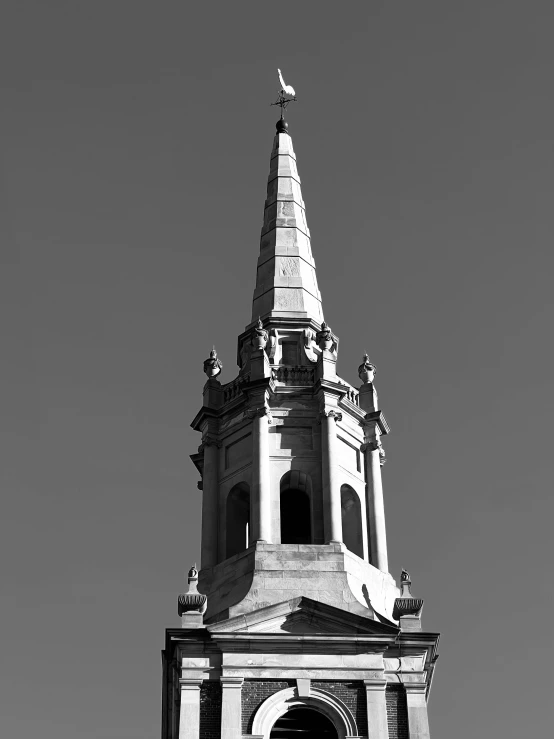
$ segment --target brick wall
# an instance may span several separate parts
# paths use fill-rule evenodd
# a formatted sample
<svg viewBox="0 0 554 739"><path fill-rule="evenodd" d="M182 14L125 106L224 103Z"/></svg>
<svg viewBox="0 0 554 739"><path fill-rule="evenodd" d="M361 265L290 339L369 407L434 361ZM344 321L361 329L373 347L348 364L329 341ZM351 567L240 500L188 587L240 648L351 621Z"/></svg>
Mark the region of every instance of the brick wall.
<svg viewBox="0 0 554 739"><path fill-rule="evenodd" d="M349 708L356 721L360 735L367 735L367 714L366 693L363 681L312 681L312 687L324 690L336 696ZM242 730L244 734L251 733L253 720L256 712L260 705L269 697L275 693L290 687L296 687L296 680L245 680L242 687ZM390 739L397 739L396 736ZM402 735L399 739L404 739Z"/></svg>
<svg viewBox="0 0 554 739"><path fill-rule="evenodd" d="M221 735L221 713L222 691L220 681L206 681L202 683L200 695L200 739L220 739Z"/></svg>
<svg viewBox="0 0 554 739"><path fill-rule="evenodd" d="M326 691L334 695L344 703L350 710L356 722L358 729L358 733L362 736L367 736L367 711L366 690L363 681L312 681L312 687Z"/></svg>
<svg viewBox="0 0 554 739"><path fill-rule="evenodd" d="M252 733L252 723L257 709L266 699L275 693L288 688L296 686L296 680L250 680L246 679L242 686L242 730L243 734L248 734Z"/></svg>
<svg viewBox="0 0 554 739"><path fill-rule="evenodd" d="M386 700L387 712L389 735L389 739L409 739L408 728L408 723L407 706L405 690L402 685L388 684L386 690Z"/></svg>

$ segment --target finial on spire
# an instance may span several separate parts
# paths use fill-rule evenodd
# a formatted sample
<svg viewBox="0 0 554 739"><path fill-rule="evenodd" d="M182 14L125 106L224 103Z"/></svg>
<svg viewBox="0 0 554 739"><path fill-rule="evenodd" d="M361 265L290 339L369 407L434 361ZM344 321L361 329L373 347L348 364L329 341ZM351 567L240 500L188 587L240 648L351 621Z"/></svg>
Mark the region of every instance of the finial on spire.
<svg viewBox="0 0 554 739"><path fill-rule="evenodd" d="M291 85L287 85L284 80L280 69L277 69L281 88L279 91L277 101L271 104L273 106L279 106L281 109L281 116L279 121L277 122L276 127L278 133L287 133L288 124L284 119L284 112L290 102L297 101L295 90Z"/></svg>

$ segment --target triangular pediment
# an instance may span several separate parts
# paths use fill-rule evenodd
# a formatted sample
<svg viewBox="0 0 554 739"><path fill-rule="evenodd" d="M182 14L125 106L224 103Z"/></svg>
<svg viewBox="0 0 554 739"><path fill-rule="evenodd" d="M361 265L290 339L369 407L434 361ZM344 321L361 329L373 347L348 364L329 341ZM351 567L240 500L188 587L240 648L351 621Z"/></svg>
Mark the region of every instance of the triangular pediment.
<svg viewBox="0 0 554 739"><path fill-rule="evenodd" d="M374 634L385 635L398 633L398 629L367 617L357 615L333 606L304 597L299 597L233 617L217 623L206 625L210 633L231 633L235 632L252 633L280 633L314 635L369 635Z"/></svg>

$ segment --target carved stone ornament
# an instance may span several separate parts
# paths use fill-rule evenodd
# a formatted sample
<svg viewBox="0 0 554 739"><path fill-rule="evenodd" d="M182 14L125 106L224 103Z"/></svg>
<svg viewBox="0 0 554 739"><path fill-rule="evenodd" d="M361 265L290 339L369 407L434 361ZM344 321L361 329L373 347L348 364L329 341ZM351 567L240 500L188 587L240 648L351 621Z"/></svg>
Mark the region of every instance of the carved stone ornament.
<svg viewBox="0 0 554 739"><path fill-rule="evenodd" d="M266 345L268 341L268 333L263 327L261 319L259 317L257 325L253 330L252 337L252 345L254 349L265 349Z"/></svg>
<svg viewBox="0 0 554 739"><path fill-rule="evenodd" d="M420 617L424 602L423 599L413 598L401 598L403 597L395 599L393 611L393 619L399 620L401 616L405 616Z"/></svg>
<svg viewBox="0 0 554 739"><path fill-rule="evenodd" d="M185 593L178 595L178 614L181 616L186 613L195 613L204 614L207 607L207 596L198 592L197 588L198 578L198 571L195 564L189 571L188 576L188 589Z"/></svg>
<svg viewBox="0 0 554 739"><path fill-rule="evenodd" d="M331 350L334 343L334 337L331 330L325 322L322 322L321 326L321 330L316 333L316 342L321 350Z"/></svg>
<svg viewBox="0 0 554 739"><path fill-rule="evenodd" d="M401 616L419 617L424 603L423 599L418 598L414 598L411 592L411 579L409 573L403 568L400 576L401 590L400 597L395 599L393 614L394 620L399 620Z"/></svg>
<svg viewBox="0 0 554 739"><path fill-rule="evenodd" d="M376 366L369 361L367 352L363 357L362 364L358 368L358 375L364 384L373 383L376 372Z"/></svg>
<svg viewBox="0 0 554 739"><path fill-rule="evenodd" d="M318 352L315 348L317 345L315 340L316 336L315 332L311 329L303 329L303 346L304 352L309 361L316 364L318 357Z"/></svg>
<svg viewBox="0 0 554 739"><path fill-rule="evenodd" d="M334 410L327 410L325 409L321 411L321 415L322 417L326 417L334 419L336 423L337 422L342 421L342 413L339 412Z"/></svg>
<svg viewBox="0 0 554 739"><path fill-rule="evenodd" d="M268 418L268 423L272 423L273 420L269 406L261 406L263 407L250 408L245 411L246 416L251 419L267 416Z"/></svg>
<svg viewBox="0 0 554 739"><path fill-rule="evenodd" d="M362 453L368 450L372 452L379 450L380 464L382 467L386 462L386 454L380 439L372 441L362 444L361 449Z"/></svg>
<svg viewBox="0 0 554 739"><path fill-rule="evenodd" d="M277 333L275 329L272 329L269 333L269 346L267 351L270 362L273 363L275 356L277 344Z"/></svg>
<svg viewBox="0 0 554 739"><path fill-rule="evenodd" d="M203 436L201 445L199 447L199 454L203 451L205 447L210 446L214 446L218 448L222 448L222 442L215 436L211 434L207 434Z"/></svg>
<svg viewBox="0 0 554 739"><path fill-rule="evenodd" d="M204 360L203 366L203 370L206 375L210 378L215 377L220 374L223 366L221 361L217 358L217 353L214 347L210 353L209 359Z"/></svg>

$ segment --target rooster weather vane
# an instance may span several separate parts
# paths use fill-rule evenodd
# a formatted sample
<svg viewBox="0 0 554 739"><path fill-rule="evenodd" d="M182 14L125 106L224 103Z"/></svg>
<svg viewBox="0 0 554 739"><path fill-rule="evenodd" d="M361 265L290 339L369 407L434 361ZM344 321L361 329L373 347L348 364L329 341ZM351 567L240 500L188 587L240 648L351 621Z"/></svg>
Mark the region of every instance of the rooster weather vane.
<svg viewBox="0 0 554 739"><path fill-rule="evenodd" d="M286 85L280 69L277 69L281 88L279 92L277 101L270 105L279 106L281 109L281 119L284 119L284 112L290 102L297 101L295 90L291 85Z"/></svg>

